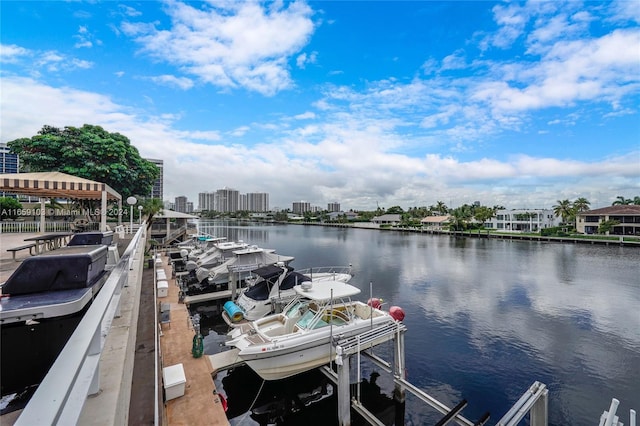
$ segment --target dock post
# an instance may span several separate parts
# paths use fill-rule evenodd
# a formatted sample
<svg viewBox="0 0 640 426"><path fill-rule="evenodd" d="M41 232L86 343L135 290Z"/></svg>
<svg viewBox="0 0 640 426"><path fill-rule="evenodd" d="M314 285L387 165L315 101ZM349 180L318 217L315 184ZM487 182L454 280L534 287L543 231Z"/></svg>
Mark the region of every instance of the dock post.
<svg viewBox="0 0 640 426"><path fill-rule="evenodd" d="M545 388L540 397L534 404L530 411L530 426L548 426L548 389Z"/></svg>
<svg viewBox="0 0 640 426"><path fill-rule="evenodd" d="M231 300L234 301L236 300L236 290L237 292L236 283L236 273L230 271L228 275L228 286L231 291Z"/></svg>
<svg viewBox="0 0 640 426"><path fill-rule="evenodd" d="M394 364L394 375L395 377L404 381L406 379L405 368L405 356L404 333L400 332L399 327L395 339ZM402 386L396 381L395 382L393 396L395 403L395 424L400 425L405 423L405 410L406 392Z"/></svg>
<svg viewBox="0 0 640 426"><path fill-rule="evenodd" d="M338 408L339 426L350 426L351 424L350 414L351 410L350 403L350 382L349 378L350 368L349 356L342 355L342 349L339 345L336 349L336 360L338 379L337 385L338 395Z"/></svg>

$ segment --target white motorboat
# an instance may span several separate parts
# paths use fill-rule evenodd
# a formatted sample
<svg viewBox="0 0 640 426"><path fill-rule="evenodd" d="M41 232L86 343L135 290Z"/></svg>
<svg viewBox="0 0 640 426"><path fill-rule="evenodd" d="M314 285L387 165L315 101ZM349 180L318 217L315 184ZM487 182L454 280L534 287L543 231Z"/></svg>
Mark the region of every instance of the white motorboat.
<svg viewBox="0 0 640 426"><path fill-rule="evenodd" d="M318 283L325 281L332 281L347 282L352 278L351 266L329 267L319 267L300 270L295 270L280 261L278 264L265 266L252 271L252 275L255 275L254 283L237 298L236 302L230 301L226 302L222 314L224 321L232 327L236 327L243 322L256 320L272 313L278 312L297 295L293 287L311 281Z"/></svg>
<svg viewBox="0 0 640 426"><path fill-rule="evenodd" d="M249 244L242 241L232 242L222 237L217 239L212 239L207 248L201 253L190 253L187 259L195 261L198 267L211 268L223 263L234 256L233 251L249 248Z"/></svg>
<svg viewBox="0 0 640 426"><path fill-rule="evenodd" d="M332 361L335 355L333 338L345 339L382 326L395 326L398 322L391 314L359 301L352 301L350 297L360 293L359 289L347 283L334 281L320 283L308 282L294 288L298 296L288 304L282 313L270 315L252 322L247 323L231 330L228 334L230 340L224 344L238 349L238 356L264 380L280 380L319 367ZM403 314L397 318L402 320Z"/></svg>
<svg viewBox="0 0 640 426"><path fill-rule="evenodd" d="M237 289L245 288L244 282L250 275L251 271L269 265L274 265L280 262L286 265L295 258L292 256L278 255L273 249L265 249L255 246L251 246L238 250L232 250L233 256L222 263L210 269L198 267L196 263L192 261L188 261L185 269L193 274L181 278L181 286L185 294L191 295L223 290L227 288L229 284L229 280L232 279L238 283Z"/></svg>
<svg viewBox="0 0 640 426"><path fill-rule="evenodd" d="M235 273L239 274L245 272L249 272L266 265L273 265L279 262L287 264L295 259L293 256L279 255L272 249L264 249L254 245L241 249L232 251L234 257L231 257L221 264L209 270L209 282L214 283L227 283L229 278L229 273Z"/></svg>

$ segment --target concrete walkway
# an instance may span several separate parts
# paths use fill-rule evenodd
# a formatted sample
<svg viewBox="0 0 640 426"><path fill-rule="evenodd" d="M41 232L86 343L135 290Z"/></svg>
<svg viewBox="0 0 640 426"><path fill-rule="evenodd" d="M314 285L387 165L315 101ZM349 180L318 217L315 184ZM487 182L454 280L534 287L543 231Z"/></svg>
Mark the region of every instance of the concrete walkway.
<svg viewBox="0 0 640 426"><path fill-rule="evenodd" d="M36 233L0 233L0 284L6 281L24 258L30 257L29 250L23 250L16 253L16 261L13 260L13 254L6 249L26 244L24 239L39 235Z"/></svg>

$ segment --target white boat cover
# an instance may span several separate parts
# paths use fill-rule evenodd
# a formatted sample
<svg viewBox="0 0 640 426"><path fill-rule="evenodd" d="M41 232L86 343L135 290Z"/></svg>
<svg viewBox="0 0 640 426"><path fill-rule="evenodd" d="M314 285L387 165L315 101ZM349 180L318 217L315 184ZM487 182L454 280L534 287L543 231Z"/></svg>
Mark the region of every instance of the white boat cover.
<svg viewBox="0 0 640 426"><path fill-rule="evenodd" d="M303 285L293 287L298 295L317 301L326 301L339 298L350 297L358 294L362 291L355 286L339 281L323 281L320 283L315 283L312 281L310 287L308 282Z"/></svg>

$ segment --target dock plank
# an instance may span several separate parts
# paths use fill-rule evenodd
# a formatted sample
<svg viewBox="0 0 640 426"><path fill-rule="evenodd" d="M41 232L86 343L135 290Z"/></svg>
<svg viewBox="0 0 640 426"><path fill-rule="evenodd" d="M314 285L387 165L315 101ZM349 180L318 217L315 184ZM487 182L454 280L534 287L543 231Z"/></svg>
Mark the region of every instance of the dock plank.
<svg viewBox="0 0 640 426"><path fill-rule="evenodd" d="M206 356L194 358L191 352L195 332L191 326L187 306L179 301L179 288L176 284L174 279L170 279L168 295L158 301L170 304L171 326L167 324L161 326L162 367L182 363L186 377L185 392L184 396L169 400L165 405L167 424L171 426L178 425L230 425L218 396L213 394L215 387L212 375L213 370ZM167 256L162 256L163 263L156 265L165 269L169 277L171 272Z"/></svg>

